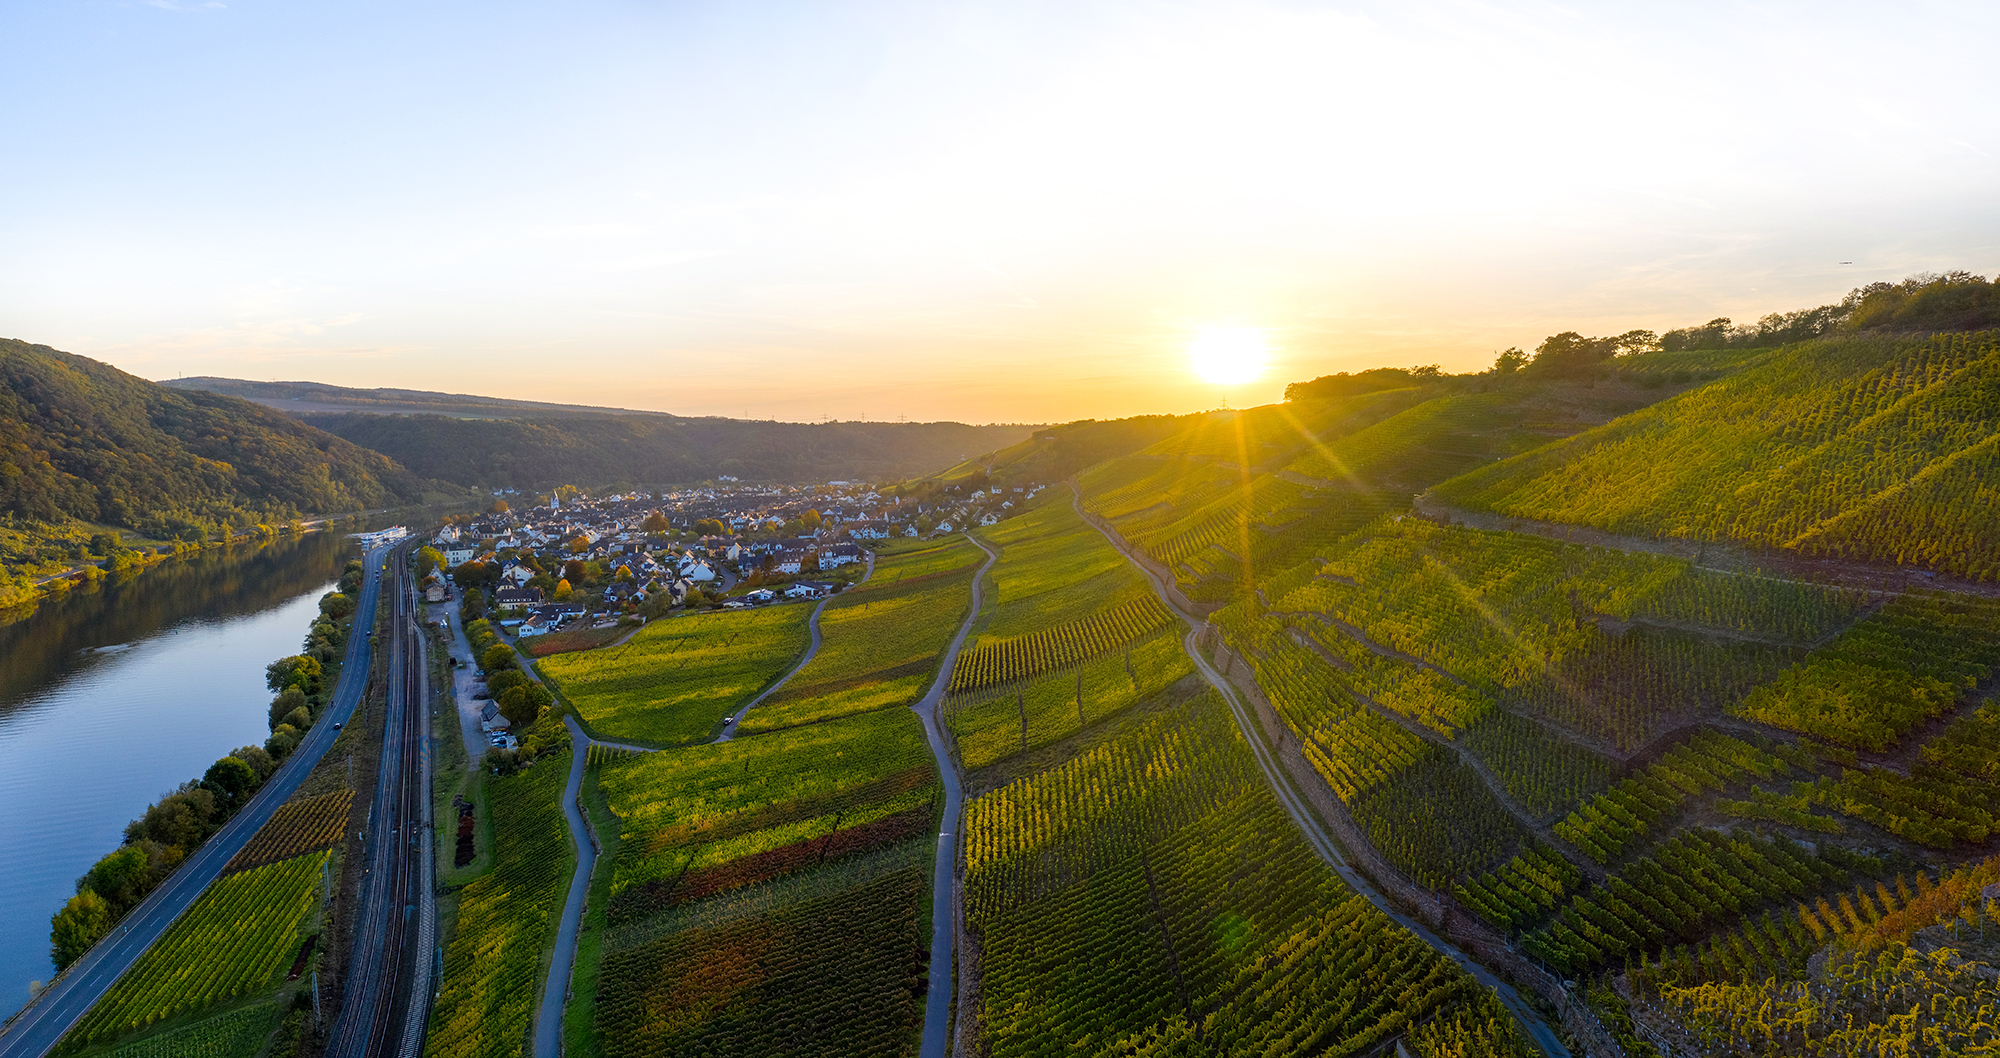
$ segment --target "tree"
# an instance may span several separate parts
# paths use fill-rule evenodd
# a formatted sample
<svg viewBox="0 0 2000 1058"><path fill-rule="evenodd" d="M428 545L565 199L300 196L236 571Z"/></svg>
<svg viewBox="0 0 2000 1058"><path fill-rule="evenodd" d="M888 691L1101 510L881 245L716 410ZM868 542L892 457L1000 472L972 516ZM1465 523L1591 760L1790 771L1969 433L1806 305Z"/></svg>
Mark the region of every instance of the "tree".
<svg viewBox="0 0 2000 1058"><path fill-rule="evenodd" d="M288 687L298 687L303 694L309 695L317 692L323 671L319 662L311 657L300 655L280 659L267 666L267 686L271 691L280 692Z"/></svg>
<svg viewBox="0 0 2000 1058"><path fill-rule="evenodd" d="M641 526L643 530L649 533L665 532L669 527L669 521L660 511L656 510L648 513Z"/></svg>
<svg viewBox="0 0 2000 1058"><path fill-rule="evenodd" d="M95 892L119 910L137 903L145 891L150 859L143 848L136 845L125 845L99 860L78 883L79 892L87 890Z"/></svg>
<svg viewBox="0 0 2000 1058"><path fill-rule="evenodd" d="M269 712L269 727L274 729L281 723L285 723L287 717L309 705L303 692L297 686L288 686L272 701Z"/></svg>
<svg viewBox="0 0 2000 1058"><path fill-rule="evenodd" d="M508 690L532 682L526 674L517 669L508 669L490 673L487 683L489 693L496 698Z"/></svg>
<svg viewBox="0 0 2000 1058"><path fill-rule="evenodd" d="M92 890L86 889L79 892L68 901L67 905L53 916L51 932L51 959L58 971L66 969L89 950L92 945L109 931L113 921L110 909L105 899Z"/></svg>
<svg viewBox="0 0 2000 1058"><path fill-rule="evenodd" d="M507 718L511 727L518 731L532 724L553 700L552 694L540 684L530 682L509 689L495 699L503 716Z"/></svg>
<svg viewBox="0 0 2000 1058"><path fill-rule="evenodd" d="M1494 373L1504 375L1511 374L1519 370L1527 364L1530 356L1517 347L1510 347L1497 354L1494 366Z"/></svg>
<svg viewBox="0 0 2000 1058"><path fill-rule="evenodd" d="M801 517L801 520L808 529L816 529L822 524L822 517L818 511L814 509L807 509Z"/></svg>
<svg viewBox="0 0 2000 1058"><path fill-rule="evenodd" d="M1549 337L1537 348L1535 357L1529 366L1535 373L1560 377L1578 377L1587 375L1616 353L1615 340L1587 338L1574 331L1567 331Z"/></svg>
<svg viewBox="0 0 2000 1058"><path fill-rule="evenodd" d="M203 777L202 784L206 787L220 791L232 800L238 799L257 786L257 773L246 762L231 756L226 756L213 763Z"/></svg>
<svg viewBox="0 0 2000 1058"><path fill-rule="evenodd" d="M555 488L551 494L553 500L565 503L571 502L581 495L581 490L573 485L563 485Z"/></svg>
<svg viewBox="0 0 2000 1058"><path fill-rule="evenodd" d="M565 578L558 581L554 591L554 599L558 601L569 599L574 594L572 586L569 580Z"/></svg>
<svg viewBox="0 0 2000 1058"><path fill-rule="evenodd" d="M510 509L508 504L505 500L499 499L495 499L488 509L489 513L494 514L501 514L508 513Z"/></svg>
<svg viewBox="0 0 2000 1058"><path fill-rule="evenodd" d="M444 558L441 552L433 547L427 546L417 551L417 569L419 576L427 576L444 565Z"/></svg>
<svg viewBox="0 0 2000 1058"><path fill-rule="evenodd" d="M565 563L562 570L562 579L574 583L584 581L586 574L586 567L584 561L573 559Z"/></svg>
<svg viewBox="0 0 2000 1058"><path fill-rule="evenodd" d="M479 588L465 588L461 601L461 617L466 620L475 620L483 616L486 611L486 600L484 594Z"/></svg>
<svg viewBox="0 0 2000 1058"><path fill-rule="evenodd" d="M267 751L258 746L244 746L231 751L230 755L248 764L257 773L260 783L275 771L277 763Z"/></svg>
<svg viewBox="0 0 2000 1058"><path fill-rule="evenodd" d="M567 549L572 554L580 554L589 548L590 542L586 536L580 534L567 542Z"/></svg>
<svg viewBox="0 0 2000 1058"><path fill-rule="evenodd" d="M516 656L512 647L504 643L495 643L484 650L480 656L481 668L490 673L518 667Z"/></svg>

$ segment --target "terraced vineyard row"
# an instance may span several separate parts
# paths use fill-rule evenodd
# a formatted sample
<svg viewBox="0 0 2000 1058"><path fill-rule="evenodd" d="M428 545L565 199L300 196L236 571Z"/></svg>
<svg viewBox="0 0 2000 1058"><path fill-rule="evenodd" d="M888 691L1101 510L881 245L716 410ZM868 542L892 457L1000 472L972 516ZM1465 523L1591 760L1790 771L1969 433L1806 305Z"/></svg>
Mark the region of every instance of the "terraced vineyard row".
<svg viewBox="0 0 2000 1058"><path fill-rule="evenodd" d="M65 1053L233 998L273 987L297 954L303 939L301 928L316 903L329 852L318 852L224 876L214 883L119 980L63 1040Z"/></svg>
<svg viewBox="0 0 2000 1058"><path fill-rule="evenodd" d="M1132 600L1112 610L1015 639L986 642L962 654L952 673L950 689L953 693L1029 678L1109 651L1137 639L1175 620L1157 597L1147 596Z"/></svg>
<svg viewBox="0 0 2000 1058"><path fill-rule="evenodd" d="M1922 593L1900 596L1772 682L1749 694L1731 710L1749 719L1850 746L1883 751L1918 724L1953 708L2000 664L2000 600Z"/></svg>

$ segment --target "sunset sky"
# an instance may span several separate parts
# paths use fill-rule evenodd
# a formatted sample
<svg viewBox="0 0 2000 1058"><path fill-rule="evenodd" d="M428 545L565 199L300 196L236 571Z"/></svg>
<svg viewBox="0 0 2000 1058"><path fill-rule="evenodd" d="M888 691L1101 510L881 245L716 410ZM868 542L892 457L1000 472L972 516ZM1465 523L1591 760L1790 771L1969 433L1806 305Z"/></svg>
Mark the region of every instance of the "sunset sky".
<svg viewBox="0 0 2000 1058"><path fill-rule="evenodd" d="M1483 368L1496 350L1569 328L1597 334L1756 316L1835 300L1856 284L1932 269L2000 270L2000 117L1990 60L2000 4L1757 4L948 2L878 3L316 3L25 0L0 7L0 334L92 356L152 379L197 374L419 388L729 416L1050 421L1269 402L1289 380L1384 364ZM1189 348L1217 336L1263 335L1271 360L1256 380L1213 383L1192 371Z"/></svg>

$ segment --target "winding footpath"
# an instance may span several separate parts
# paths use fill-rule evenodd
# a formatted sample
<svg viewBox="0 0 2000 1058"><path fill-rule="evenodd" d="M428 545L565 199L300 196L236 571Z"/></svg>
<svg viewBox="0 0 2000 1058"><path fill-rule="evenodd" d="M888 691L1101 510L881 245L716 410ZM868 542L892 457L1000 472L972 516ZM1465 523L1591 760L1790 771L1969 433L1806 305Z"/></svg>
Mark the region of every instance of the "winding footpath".
<svg viewBox="0 0 2000 1058"><path fill-rule="evenodd" d="M330 704L293 752L250 801L99 942L0 1030L0 1058L36 1058L49 1052L62 1037L209 886L270 817L294 793L337 737L337 728L349 721L366 685L372 656L368 634L374 627L385 547L364 554L365 578L351 626L347 653Z"/></svg>
<svg viewBox="0 0 2000 1058"><path fill-rule="evenodd" d="M635 752L653 752L651 748L592 739L574 716L563 717L572 739L572 765L562 801L576 857L576 866L567 895L534 1026L534 1058L561 1058L565 1006L569 1000L578 938L599 850L598 838L589 825L581 808L580 793L591 745ZM809 619L810 645L790 670L731 716L716 742L733 740L740 720L750 709L781 688L813 659L821 646L820 617L830 598L818 601ZM870 554L866 573L859 584L873 575L874 557Z"/></svg>
<svg viewBox="0 0 2000 1058"><path fill-rule="evenodd" d="M580 807L580 790L587 764L588 750L592 741L572 716L562 718L572 737L572 765L563 796L563 806L576 854L576 866L568 892L534 1028L533 1054L538 1058L560 1058L562 1033L580 925L598 853L597 837L587 824Z"/></svg>
<svg viewBox="0 0 2000 1058"><path fill-rule="evenodd" d="M954 941L962 912L956 882L956 829L962 809L962 787L941 730L938 714L956 658L983 606L983 578L997 560L997 554L969 533L965 536L988 556L973 578L971 602L963 624L942 658L936 678L926 696L912 707L922 720L946 795L934 864L933 913L929 983L925 1007L925 1020L919 1058L946 1058L954 982Z"/></svg>
<svg viewBox="0 0 2000 1058"><path fill-rule="evenodd" d="M1134 558L1124 541L1082 510L1080 493L1072 482L1073 506L1080 518L1098 530L1115 549L1144 574L1156 593L1190 628L1182 643L1185 651L1205 679L1223 696L1276 797L1318 856L1338 873L1348 886L1371 902L1382 912L1472 975L1480 984L1493 988L1509 1011L1549 1058L1570 1058L1570 1054L1551 1029L1508 983L1498 978L1478 962L1399 910L1359 871L1353 867L1340 847L1313 813L1266 742L1246 703L1200 651L1196 642L1203 624L1176 605L1160 578L1150 567Z"/></svg>

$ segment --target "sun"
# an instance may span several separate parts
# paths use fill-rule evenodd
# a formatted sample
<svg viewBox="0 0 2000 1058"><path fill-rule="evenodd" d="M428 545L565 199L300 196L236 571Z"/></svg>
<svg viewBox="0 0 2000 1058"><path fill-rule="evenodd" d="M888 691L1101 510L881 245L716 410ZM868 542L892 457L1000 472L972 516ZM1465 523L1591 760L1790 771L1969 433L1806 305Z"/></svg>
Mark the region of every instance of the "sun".
<svg viewBox="0 0 2000 1058"><path fill-rule="evenodd" d="M1195 336L1188 348L1190 366L1194 373L1205 381L1216 385L1237 385L1254 381L1263 375L1268 363L1269 350L1265 334L1260 328L1207 328Z"/></svg>

